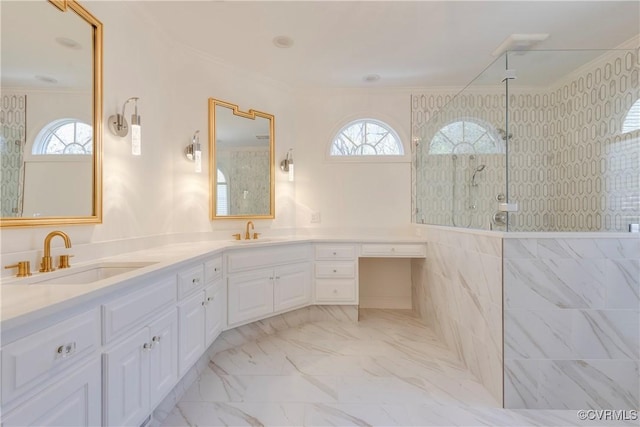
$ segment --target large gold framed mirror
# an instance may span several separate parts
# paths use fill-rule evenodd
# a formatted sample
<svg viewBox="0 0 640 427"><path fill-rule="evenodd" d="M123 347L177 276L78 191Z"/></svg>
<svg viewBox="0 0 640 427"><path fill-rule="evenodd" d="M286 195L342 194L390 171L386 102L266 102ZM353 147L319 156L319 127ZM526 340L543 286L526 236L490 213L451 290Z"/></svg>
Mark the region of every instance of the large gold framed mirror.
<svg viewBox="0 0 640 427"><path fill-rule="evenodd" d="M209 102L209 162L210 184L210 219L271 219L275 217L274 152L275 141L274 128L274 115L250 109L246 112L241 111L237 105L210 97Z"/></svg>
<svg viewBox="0 0 640 427"><path fill-rule="evenodd" d="M35 1L0 1L2 59L0 74L0 156L1 164L0 227L12 227L102 223L102 23L74 0L39 0Z"/></svg>

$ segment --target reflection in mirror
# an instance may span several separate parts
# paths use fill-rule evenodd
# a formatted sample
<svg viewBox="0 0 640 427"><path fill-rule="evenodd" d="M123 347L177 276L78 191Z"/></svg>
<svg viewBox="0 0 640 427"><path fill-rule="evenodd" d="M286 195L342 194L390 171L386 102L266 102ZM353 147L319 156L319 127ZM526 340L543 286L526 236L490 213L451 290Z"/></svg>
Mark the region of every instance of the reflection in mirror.
<svg viewBox="0 0 640 427"><path fill-rule="evenodd" d="M71 0L53 2L39 1L5 1L1 2L1 46L2 50L0 112L0 159L1 163L0 226L26 226L101 222L101 120L102 112L101 89L102 24L76 2Z"/></svg>
<svg viewBox="0 0 640 427"><path fill-rule="evenodd" d="M274 142L274 115L252 110L241 112L236 105L210 98L209 105L211 205L211 219L266 218L274 218L274 156L273 152Z"/></svg>

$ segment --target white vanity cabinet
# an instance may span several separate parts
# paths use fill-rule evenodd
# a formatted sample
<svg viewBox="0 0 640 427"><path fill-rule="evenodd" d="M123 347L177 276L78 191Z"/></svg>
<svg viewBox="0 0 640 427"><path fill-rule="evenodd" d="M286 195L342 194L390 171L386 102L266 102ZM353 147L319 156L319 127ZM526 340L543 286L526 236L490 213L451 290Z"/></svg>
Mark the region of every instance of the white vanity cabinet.
<svg viewBox="0 0 640 427"><path fill-rule="evenodd" d="M179 321L179 371L182 376L195 363L223 329L224 311L224 299L222 281L222 257L217 257L178 275L179 290L182 285L191 290L182 295L190 295L178 303ZM202 274L203 279L199 287L193 285L195 279Z"/></svg>
<svg viewBox="0 0 640 427"><path fill-rule="evenodd" d="M100 320L98 308L61 322L4 346L2 350L2 426L87 426L100 424L101 410L101 374L99 353L100 341Z"/></svg>
<svg viewBox="0 0 640 427"><path fill-rule="evenodd" d="M140 425L159 401L172 389L178 379L178 320L176 308L176 276L161 279L137 291L129 293L102 305L104 338L107 344L103 352L103 425L108 426Z"/></svg>
<svg viewBox="0 0 640 427"><path fill-rule="evenodd" d="M227 254L228 275L227 280L227 315L228 325L233 327L309 304L311 300L311 273L310 254L311 250L309 244L302 244L274 247L268 247Z"/></svg>
<svg viewBox="0 0 640 427"><path fill-rule="evenodd" d="M317 244L315 247L315 302L319 304L348 304L353 305L358 304L358 264L357 249L356 245L350 244Z"/></svg>

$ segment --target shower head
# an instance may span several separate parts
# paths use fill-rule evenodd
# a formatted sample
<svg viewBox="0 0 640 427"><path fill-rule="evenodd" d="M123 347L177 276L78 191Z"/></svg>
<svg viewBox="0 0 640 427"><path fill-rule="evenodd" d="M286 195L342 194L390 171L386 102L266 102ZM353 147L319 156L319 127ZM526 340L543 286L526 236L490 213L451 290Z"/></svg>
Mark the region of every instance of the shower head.
<svg viewBox="0 0 640 427"><path fill-rule="evenodd" d="M486 164L482 164L477 167L476 167L472 176L471 182L471 186L475 187L479 185L475 181L477 173L481 172L486 168Z"/></svg>

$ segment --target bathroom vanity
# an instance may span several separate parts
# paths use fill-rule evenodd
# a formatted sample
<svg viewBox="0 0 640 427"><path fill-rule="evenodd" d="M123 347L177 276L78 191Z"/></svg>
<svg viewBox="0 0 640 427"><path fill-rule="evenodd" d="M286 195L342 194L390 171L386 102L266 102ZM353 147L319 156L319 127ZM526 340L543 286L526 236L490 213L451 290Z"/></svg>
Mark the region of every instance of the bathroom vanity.
<svg viewBox="0 0 640 427"><path fill-rule="evenodd" d="M358 305L358 257L422 258L426 252L425 244L412 239L396 241L385 240L367 241L331 239L293 239L259 242L201 242L177 244L125 254L91 263L24 278L4 280L2 286L2 417L4 426L25 425L123 426L143 424L157 405L189 370L222 331L310 305Z"/></svg>

